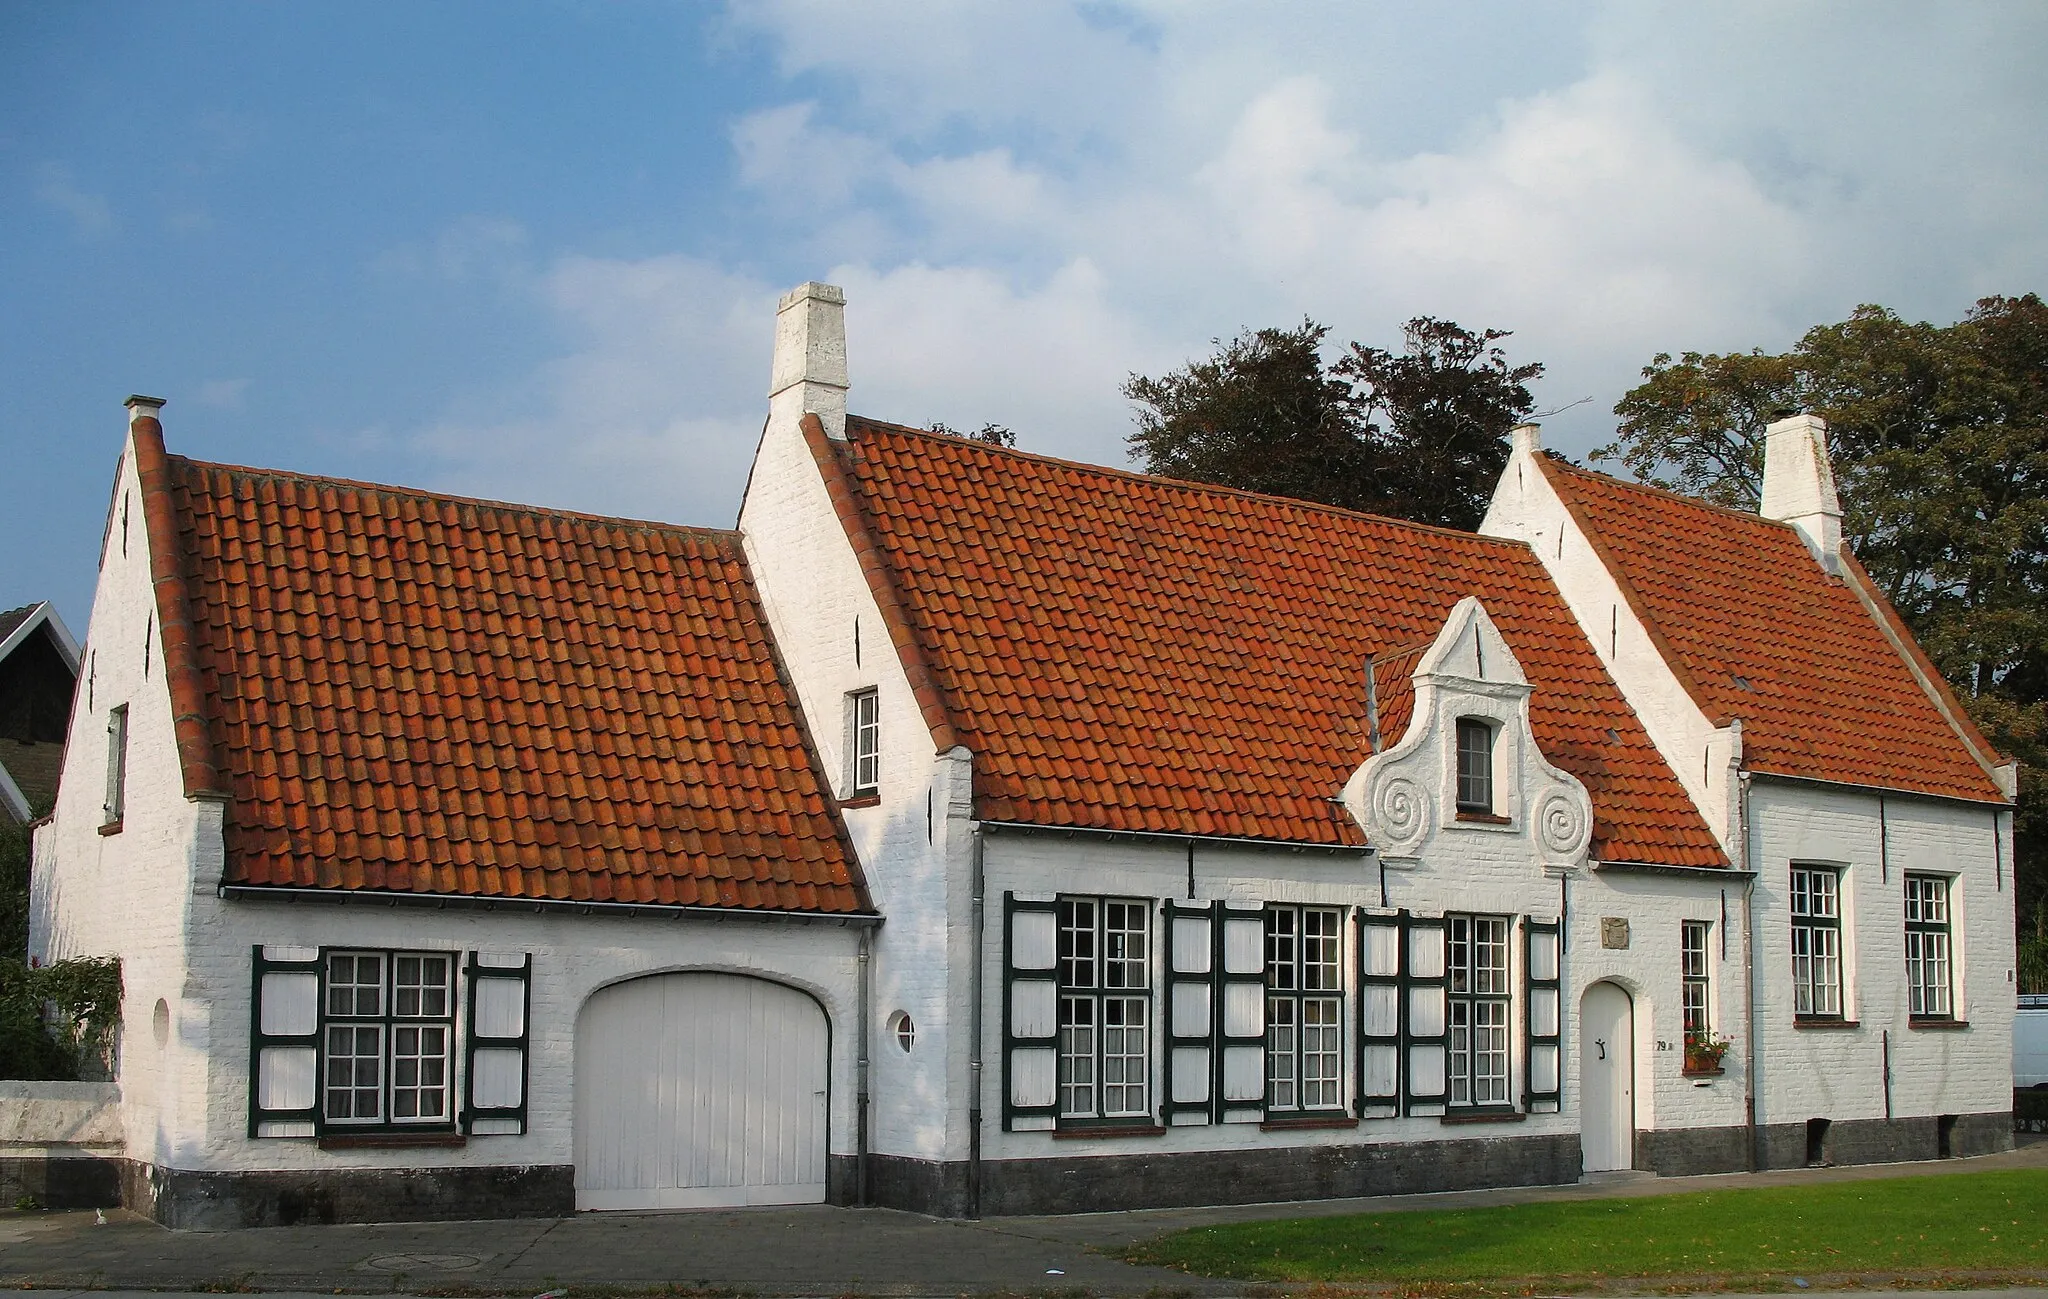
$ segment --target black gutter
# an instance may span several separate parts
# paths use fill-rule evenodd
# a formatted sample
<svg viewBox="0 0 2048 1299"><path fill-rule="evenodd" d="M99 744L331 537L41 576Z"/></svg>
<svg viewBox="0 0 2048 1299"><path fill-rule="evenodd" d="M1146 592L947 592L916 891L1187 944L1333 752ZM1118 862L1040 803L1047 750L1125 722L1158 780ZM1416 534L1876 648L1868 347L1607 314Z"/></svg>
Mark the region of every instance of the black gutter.
<svg viewBox="0 0 2048 1299"><path fill-rule="evenodd" d="M1633 873L1676 876L1689 878L1754 879L1756 871L1734 867L1691 866L1621 861L1598 861L1593 863L1593 870L1600 873Z"/></svg>
<svg viewBox="0 0 2048 1299"><path fill-rule="evenodd" d="M1302 852L1363 857L1375 853L1373 846L1307 843L1236 837L1149 831L1110 830L1094 827L1043 825L1024 823L981 821L980 825L987 831L1058 836L1084 835L1165 844L1203 844L1265 851Z"/></svg>
<svg viewBox="0 0 2048 1299"><path fill-rule="evenodd" d="M216 890L220 898L233 901L255 900L373 906L522 913L562 912L587 915L622 915L626 917L791 923L853 928L873 928L882 924L883 917L875 915L566 900L494 897L378 891L222 884Z"/></svg>

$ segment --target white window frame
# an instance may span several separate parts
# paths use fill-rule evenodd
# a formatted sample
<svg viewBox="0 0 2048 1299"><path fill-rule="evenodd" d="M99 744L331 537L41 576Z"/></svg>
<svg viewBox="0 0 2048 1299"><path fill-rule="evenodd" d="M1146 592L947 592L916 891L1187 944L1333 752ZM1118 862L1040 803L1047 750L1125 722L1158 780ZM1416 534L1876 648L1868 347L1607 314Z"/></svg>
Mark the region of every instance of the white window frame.
<svg viewBox="0 0 2048 1299"><path fill-rule="evenodd" d="M848 798L863 798L879 796L880 735L879 692L875 686L849 692L847 696L848 772Z"/></svg>
<svg viewBox="0 0 2048 1299"><path fill-rule="evenodd" d="M1844 872L1840 867L1813 863L1792 863L1789 880L1790 929L1795 1020L1838 1021L1846 1019L1846 996L1842 905Z"/></svg>
<svg viewBox="0 0 2048 1299"><path fill-rule="evenodd" d="M1489 816L1497 814L1498 798L1496 763L1498 728L1493 722L1480 717L1464 716L1457 719L1454 728L1454 802L1456 812ZM1468 748L1467 739L1472 736L1484 737L1484 749ZM1468 758L1475 769L1468 771Z"/></svg>
<svg viewBox="0 0 2048 1299"><path fill-rule="evenodd" d="M1952 880L1945 876L1909 872L1904 877L1904 937L1910 1020L1924 1022L1955 1020Z"/></svg>
<svg viewBox="0 0 2048 1299"><path fill-rule="evenodd" d="M1452 913L1447 915L1445 932L1447 1008L1446 1105L1456 1110L1507 1110L1513 1108L1513 916ZM1485 959L1491 951L1498 951L1498 964Z"/></svg>
<svg viewBox="0 0 2048 1299"><path fill-rule="evenodd" d="M1151 967L1152 902L1143 899L1062 895L1058 901L1057 993L1058 997L1057 1075L1058 1122L1068 1124L1096 1121L1126 1124L1152 1120Z"/></svg>
<svg viewBox="0 0 2048 1299"><path fill-rule="evenodd" d="M1269 1114L1343 1113L1345 1109L1344 1090L1345 1033L1344 958L1345 913L1342 908L1272 904L1265 909L1267 1014L1266 1033L1266 1108Z"/></svg>
<svg viewBox="0 0 2048 1299"><path fill-rule="evenodd" d="M320 967L318 1108L322 1124L333 1129L455 1130L460 1099L456 1083L456 1024L458 953L450 952L348 948L323 952ZM434 1092L440 1096L439 1112L420 1114L421 1101ZM347 1079L339 1071L345 1061L368 1062ZM440 982L427 982L428 964L439 962ZM367 1092L375 1110L366 1114L356 1102ZM336 1106L339 1093L350 1095L349 1105ZM376 963L366 979L364 963ZM415 978L403 978L409 962Z"/></svg>
<svg viewBox="0 0 2048 1299"><path fill-rule="evenodd" d="M1713 930L1713 921L1681 920L1681 996L1680 1000L1683 1036L1688 1041L1709 1036L1713 1032L1712 961L1710 956Z"/></svg>

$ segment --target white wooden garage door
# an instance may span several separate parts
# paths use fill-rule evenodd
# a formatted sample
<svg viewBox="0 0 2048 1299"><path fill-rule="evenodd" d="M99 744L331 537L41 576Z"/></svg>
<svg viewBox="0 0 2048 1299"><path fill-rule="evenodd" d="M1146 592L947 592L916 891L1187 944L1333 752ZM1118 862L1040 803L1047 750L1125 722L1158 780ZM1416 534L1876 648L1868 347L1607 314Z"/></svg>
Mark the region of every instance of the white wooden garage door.
<svg viewBox="0 0 2048 1299"><path fill-rule="evenodd" d="M741 976L683 973L642 978L602 989L587 1002L577 1023L575 1097L577 1207L581 1209L645 1209L821 1202L825 1196L827 1136L827 1028L824 1013L808 996L784 986Z"/></svg>

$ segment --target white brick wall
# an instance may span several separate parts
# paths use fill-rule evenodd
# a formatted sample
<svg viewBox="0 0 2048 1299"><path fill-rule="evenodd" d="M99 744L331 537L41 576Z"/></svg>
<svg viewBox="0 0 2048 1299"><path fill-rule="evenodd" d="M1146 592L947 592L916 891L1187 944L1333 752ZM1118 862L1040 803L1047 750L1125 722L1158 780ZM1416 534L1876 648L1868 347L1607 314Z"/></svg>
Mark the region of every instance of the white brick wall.
<svg viewBox="0 0 2048 1299"><path fill-rule="evenodd" d="M846 809L845 818L877 906L887 919L876 939L873 963L871 1148L879 1153L931 1159L965 1159L968 1092L967 990L972 834L967 819L971 766L964 755L939 755L882 618L793 412L779 410L770 421L752 471L740 518L749 562L778 644L826 767L842 797L847 789L846 693L874 686L878 690L881 724L880 799L875 806ZM907 1012L916 1026L916 1046L907 1057L882 1030L897 1011Z"/></svg>

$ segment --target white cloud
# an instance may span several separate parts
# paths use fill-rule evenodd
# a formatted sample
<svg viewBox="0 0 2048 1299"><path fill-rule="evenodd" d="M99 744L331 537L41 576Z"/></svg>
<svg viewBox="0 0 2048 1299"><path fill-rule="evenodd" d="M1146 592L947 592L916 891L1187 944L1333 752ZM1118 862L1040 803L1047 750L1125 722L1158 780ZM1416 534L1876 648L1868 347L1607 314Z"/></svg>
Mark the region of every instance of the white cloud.
<svg viewBox="0 0 2048 1299"><path fill-rule="evenodd" d="M200 384L194 395L195 401L202 405L219 409L238 410L242 408L251 380L247 378L207 380Z"/></svg>
<svg viewBox="0 0 2048 1299"><path fill-rule="evenodd" d="M776 44L789 101L742 117L730 129L739 186L757 202L777 279L834 278L847 287L854 410L914 424L1009 424L1027 448L1120 464L1130 417L1118 389L1128 372L1161 373L1242 328L1318 317L1339 337L1395 345L1403 320L1422 313L1516 331L1509 354L1549 364L1539 402L1593 401L1552 423L1552 442L1581 452L1612 432L1610 408L1655 351L1787 346L1803 328L1873 299L1950 320L1981 292L2036 289L2048 268L2048 174L2035 157L2048 106L2033 90L2048 10L1889 7L1872 13L1770 5L1553 7L1537 4L1445 15L1419 6L1290 7L1249 22L1241 7L1210 3L989 6L935 1L880 10L812 0L750 0L730 20ZM427 439L455 482L509 495L689 521L729 522L762 417L775 284L766 273L678 255L625 260L567 257L531 270L522 233L481 223L415 252L412 268L456 276L502 266L569 334L567 351L514 391L476 395Z"/></svg>
<svg viewBox="0 0 2048 1299"><path fill-rule="evenodd" d="M103 196L82 189L68 165L49 162L40 168L34 193L39 200L71 217L78 235L96 238L113 230L114 222L109 205Z"/></svg>

